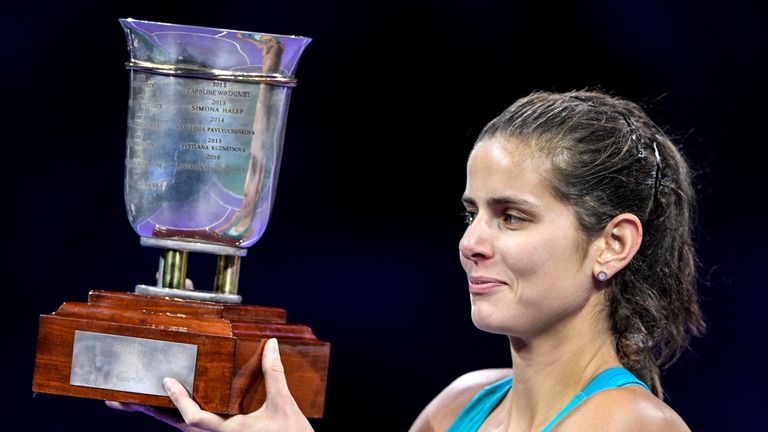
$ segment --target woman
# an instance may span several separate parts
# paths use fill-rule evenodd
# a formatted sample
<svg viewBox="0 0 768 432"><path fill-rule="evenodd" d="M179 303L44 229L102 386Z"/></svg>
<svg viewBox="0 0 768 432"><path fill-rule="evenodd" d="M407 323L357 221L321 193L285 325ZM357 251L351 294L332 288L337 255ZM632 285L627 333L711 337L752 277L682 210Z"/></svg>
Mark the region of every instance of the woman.
<svg viewBox="0 0 768 432"><path fill-rule="evenodd" d="M468 227L459 245L460 259L468 277L473 323L483 330L509 336L513 369L474 371L454 381L427 406L410 430L414 431L661 431L688 431L686 424L663 400L658 368L673 362L687 344L688 336L702 333L704 326L698 306L695 284L695 261L691 236L693 196L689 172L683 157L663 132L633 103L598 92L574 92L562 94L535 93L518 101L483 129L469 158L464 202ZM312 430L293 402L282 375L275 341L271 342L263 360L269 393L264 407L252 415L223 419L200 410L176 381L168 380L169 392L186 421L202 430Z"/></svg>
<svg viewBox="0 0 768 432"><path fill-rule="evenodd" d="M597 92L575 92L563 94L535 93L517 102L483 129L469 159L465 203L469 225L460 243L461 261L469 279L473 321L480 329L509 336L514 369L477 371L457 379L426 408L413 427L414 431L448 430L561 431L688 431L682 419L663 402L658 367L674 360L686 345L688 335L704 331L695 290L695 263L691 238L691 211L693 196L688 169L678 150L635 104Z"/></svg>

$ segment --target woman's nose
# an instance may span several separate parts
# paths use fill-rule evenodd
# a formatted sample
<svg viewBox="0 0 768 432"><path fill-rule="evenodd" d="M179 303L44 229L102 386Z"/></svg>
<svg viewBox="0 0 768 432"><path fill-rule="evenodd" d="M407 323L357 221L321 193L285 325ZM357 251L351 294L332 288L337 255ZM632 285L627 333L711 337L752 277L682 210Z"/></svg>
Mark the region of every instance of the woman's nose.
<svg viewBox="0 0 768 432"><path fill-rule="evenodd" d="M476 217L467 227L464 234L461 239L459 244L459 248L462 258L473 261L491 258L492 254L492 248L490 238L490 228L487 226L488 222Z"/></svg>

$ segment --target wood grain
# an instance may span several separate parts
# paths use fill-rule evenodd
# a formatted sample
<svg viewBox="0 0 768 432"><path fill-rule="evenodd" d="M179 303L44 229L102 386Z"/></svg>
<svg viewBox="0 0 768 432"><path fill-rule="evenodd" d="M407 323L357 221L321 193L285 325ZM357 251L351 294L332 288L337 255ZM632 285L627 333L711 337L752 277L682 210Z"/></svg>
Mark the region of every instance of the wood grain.
<svg viewBox="0 0 768 432"><path fill-rule="evenodd" d="M226 305L190 300L183 300L107 291L91 291L87 303L66 302L53 314L41 315L32 391L38 392L168 407L173 406L168 397L69 385L74 336L76 330L198 345L198 351L193 398L206 410L226 414L248 413L258 409L264 401L265 391L261 369L261 355L267 339L274 337L278 339L289 387L299 406L308 418L322 417L324 405L330 344L317 339L309 327L285 322L286 310L271 307L238 305Z"/></svg>

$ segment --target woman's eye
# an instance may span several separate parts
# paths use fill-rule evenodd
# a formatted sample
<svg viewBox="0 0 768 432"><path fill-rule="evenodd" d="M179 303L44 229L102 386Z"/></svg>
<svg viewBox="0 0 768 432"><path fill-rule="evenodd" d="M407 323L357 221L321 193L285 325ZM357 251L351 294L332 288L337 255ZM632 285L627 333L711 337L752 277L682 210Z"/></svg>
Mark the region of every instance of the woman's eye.
<svg viewBox="0 0 768 432"><path fill-rule="evenodd" d="M506 225L510 225L514 226L518 225L523 222L524 222L524 219L513 214L504 213L501 217L502 222Z"/></svg>
<svg viewBox="0 0 768 432"><path fill-rule="evenodd" d="M469 225L473 222L476 215L476 213L471 211L463 211L465 212L461 212L461 216L463 217L464 223Z"/></svg>

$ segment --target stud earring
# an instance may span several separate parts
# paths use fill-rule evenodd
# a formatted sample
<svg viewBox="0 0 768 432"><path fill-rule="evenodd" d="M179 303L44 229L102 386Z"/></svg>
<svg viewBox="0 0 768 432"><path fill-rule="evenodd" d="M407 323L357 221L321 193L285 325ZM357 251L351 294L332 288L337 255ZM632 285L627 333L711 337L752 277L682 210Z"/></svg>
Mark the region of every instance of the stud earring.
<svg viewBox="0 0 768 432"><path fill-rule="evenodd" d="M607 280L608 277L606 272L602 271L600 271L597 275L598 280L603 281Z"/></svg>

